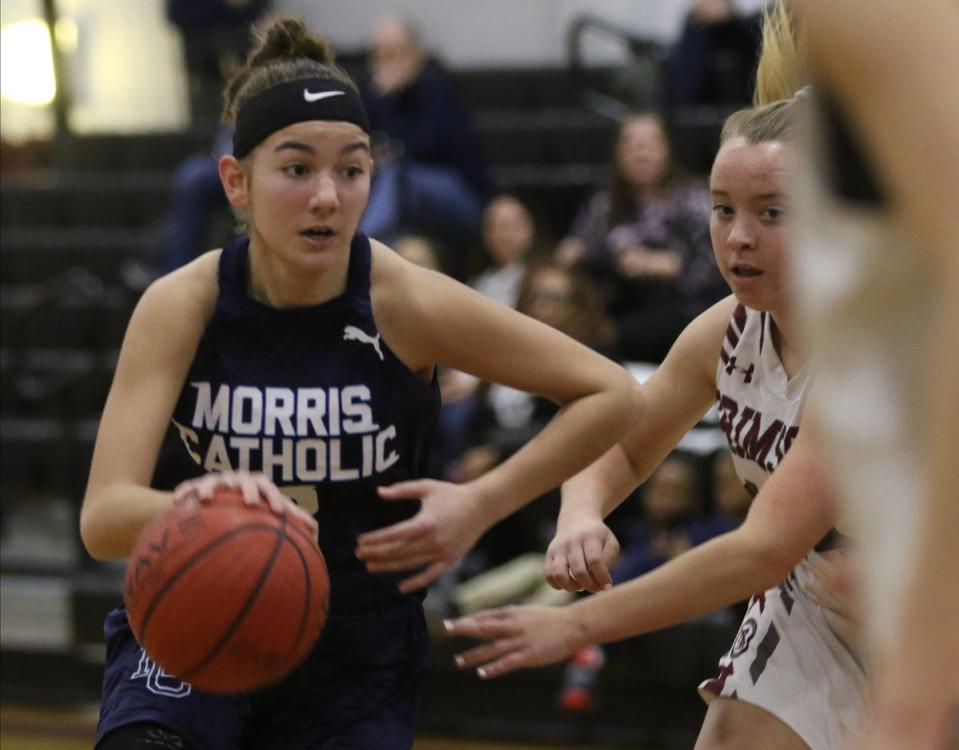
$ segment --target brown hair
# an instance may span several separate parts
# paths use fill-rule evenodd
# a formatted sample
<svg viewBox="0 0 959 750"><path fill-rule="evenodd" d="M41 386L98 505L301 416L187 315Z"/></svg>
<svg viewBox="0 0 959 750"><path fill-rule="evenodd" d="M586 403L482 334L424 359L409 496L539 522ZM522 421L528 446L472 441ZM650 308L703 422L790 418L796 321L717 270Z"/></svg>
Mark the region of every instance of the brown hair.
<svg viewBox="0 0 959 750"><path fill-rule="evenodd" d="M233 123L238 112L245 102L279 84L310 77L332 78L356 89L356 85L345 71L335 65L335 54L331 46L325 39L311 34L303 21L289 16L271 18L254 28L255 45L247 57L245 63L226 85L223 95L222 119L227 123Z"/></svg>
<svg viewBox="0 0 959 750"><path fill-rule="evenodd" d="M582 343L595 348L601 348L610 344L614 336L611 324L607 315L604 299L598 289L588 277L555 261L545 259L530 263L521 282L516 307L519 312L529 315L534 302L537 277L544 273L556 272L566 277L570 282L570 300L571 314L560 330L564 333Z"/></svg>
<svg viewBox="0 0 959 750"><path fill-rule="evenodd" d="M638 120L649 119L657 123L667 145L668 159L666 166L657 186L661 188L672 184L679 176L672 155L672 145L666 123L660 115L651 111L638 111L629 114L621 121L614 141L612 158L614 166L610 179L608 194L609 198L608 225L611 226L632 219L635 214L637 204L633 186L622 174L618 165L618 152L621 140L626 129Z"/></svg>
<svg viewBox="0 0 959 750"><path fill-rule="evenodd" d="M787 0L778 0L772 8L767 7L763 11L761 51L757 69L753 102L756 107L792 97L809 82L809 75L803 59L805 44L798 20L790 8Z"/></svg>

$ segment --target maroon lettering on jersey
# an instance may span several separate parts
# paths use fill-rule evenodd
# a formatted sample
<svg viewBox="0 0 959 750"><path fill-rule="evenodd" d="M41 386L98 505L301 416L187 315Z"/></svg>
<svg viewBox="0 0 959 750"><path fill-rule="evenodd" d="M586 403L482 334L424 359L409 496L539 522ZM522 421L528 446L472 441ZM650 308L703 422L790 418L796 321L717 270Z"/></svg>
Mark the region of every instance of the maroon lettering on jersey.
<svg viewBox="0 0 959 750"><path fill-rule="evenodd" d="M786 426L780 419L774 419L763 428L763 415L747 405L741 408L736 400L719 392L718 399L719 425L727 439L731 452L738 457L755 462L767 472L772 472L783 458L798 433L798 426Z"/></svg>
<svg viewBox="0 0 959 750"><path fill-rule="evenodd" d="M738 412L738 405L735 400L721 393L718 398L719 424L729 443L732 445L732 424Z"/></svg>
<svg viewBox="0 0 959 750"><path fill-rule="evenodd" d="M764 466L768 471L772 471L772 467L766 467L766 460L778 437L784 430L784 425L780 420L776 419L760 434L762 418L761 414L755 413L749 429L742 438L742 447L746 457Z"/></svg>

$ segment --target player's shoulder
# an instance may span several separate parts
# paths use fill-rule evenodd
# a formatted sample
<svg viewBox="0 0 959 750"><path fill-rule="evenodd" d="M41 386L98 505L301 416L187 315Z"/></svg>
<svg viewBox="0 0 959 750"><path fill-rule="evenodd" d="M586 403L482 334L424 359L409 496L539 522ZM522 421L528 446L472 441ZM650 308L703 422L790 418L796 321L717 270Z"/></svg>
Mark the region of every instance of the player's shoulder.
<svg viewBox="0 0 959 750"><path fill-rule="evenodd" d="M416 265L402 257L386 245L376 240L371 240L371 293L376 307L391 308L398 306L407 315L412 314L417 309L425 311L437 292L450 285L459 285L453 279L439 272Z"/></svg>
<svg viewBox="0 0 959 750"><path fill-rule="evenodd" d="M144 292L137 307L137 313L142 317L148 317L156 322L168 325L203 326L209 318L215 306L218 293L218 267L221 250L212 250L200 256L191 262L155 280Z"/></svg>
<svg viewBox="0 0 959 750"><path fill-rule="evenodd" d="M704 340L711 343L721 341L731 323L740 320L744 323L747 309L737 299L734 295L729 295L711 306L697 317L686 330L692 332L697 340Z"/></svg>
<svg viewBox="0 0 959 750"><path fill-rule="evenodd" d="M716 303L695 318L680 335L670 351L664 365L685 369L689 368L704 373L711 379L721 351L725 332L739 305L738 299L731 295Z"/></svg>

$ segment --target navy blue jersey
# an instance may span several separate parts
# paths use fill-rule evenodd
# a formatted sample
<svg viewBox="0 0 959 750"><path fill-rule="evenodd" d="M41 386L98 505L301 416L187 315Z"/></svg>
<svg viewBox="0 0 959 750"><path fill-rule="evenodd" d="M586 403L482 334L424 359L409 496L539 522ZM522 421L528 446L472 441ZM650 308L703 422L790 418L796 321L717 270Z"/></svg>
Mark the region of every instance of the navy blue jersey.
<svg viewBox="0 0 959 750"><path fill-rule="evenodd" d="M151 486L169 491L183 480L219 470L263 471L287 494L316 516L319 526L319 541L331 575L331 611L360 609L400 596L395 585L403 576L371 575L354 556L357 534L408 518L419 508L416 501L383 501L377 496L376 487L425 476L429 447L439 407L437 383L424 383L400 361L381 338L373 317L370 298L371 245L367 237L358 233L352 242L346 291L341 296L317 306L279 309L260 304L247 293L249 239L238 237L223 248L219 264L219 295L174 410L171 427L162 445Z"/></svg>

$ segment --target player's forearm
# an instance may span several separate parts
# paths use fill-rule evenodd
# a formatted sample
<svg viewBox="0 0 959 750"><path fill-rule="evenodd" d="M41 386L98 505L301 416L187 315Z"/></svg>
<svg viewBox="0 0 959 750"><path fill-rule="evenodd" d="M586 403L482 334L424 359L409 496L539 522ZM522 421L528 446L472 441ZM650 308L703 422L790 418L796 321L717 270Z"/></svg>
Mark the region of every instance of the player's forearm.
<svg viewBox="0 0 959 750"><path fill-rule="evenodd" d="M85 547L91 556L98 560L121 559L129 555L141 530L155 517L172 506L172 494L124 482L89 493L81 510L80 523L81 537Z"/></svg>
<svg viewBox="0 0 959 750"><path fill-rule="evenodd" d="M558 486L568 477L583 469L620 439L635 421L639 411L640 395L634 381L624 372L621 386L580 398L566 405L537 436L507 461L473 482L472 489L484 499L484 505L496 521L505 517L533 499Z"/></svg>
<svg viewBox="0 0 959 750"><path fill-rule="evenodd" d="M616 508L638 485L630 463L621 446L617 444L585 469L563 483L561 495L561 503L558 522L561 527L565 522L586 516L600 520L604 518Z"/></svg>
<svg viewBox="0 0 959 750"><path fill-rule="evenodd" d="M736 603L776 585L790 570L779 563L771 564L766 553L738 531L733 531L693 549L649 573L606 592L591 596L572 605L570 613L587 643L607 643L664 628Z"/></svg>

